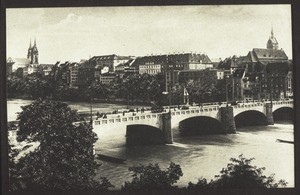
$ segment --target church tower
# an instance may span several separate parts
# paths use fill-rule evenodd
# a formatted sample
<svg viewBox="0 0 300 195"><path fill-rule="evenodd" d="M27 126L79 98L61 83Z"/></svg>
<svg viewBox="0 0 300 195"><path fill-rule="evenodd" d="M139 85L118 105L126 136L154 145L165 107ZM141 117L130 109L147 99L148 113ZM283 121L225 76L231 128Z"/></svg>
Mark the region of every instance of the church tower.
<svg viewBox="0 0 300 195"><path fill-rule="evenodd" d="M31 38L30 40L30 44L28 49L27 60L28 58L31 62L31 54L32 56L31 47L32 47L31 44Z"/></svg>
<svg viewBox="0 0 300 195"><path fill-rule="evenodd" d="M276 38L274 37L273 28L271 30L271 37L269 37L269 39L267 43L267 49L271 49L276 50L278 49L278 43Z"/></svg>
<svg viewBox="0 0 300 195"><path fill-rule="evenodd" d="M27 59L28 59L30 60L30 64L38 64L38 51L36 43L36 39L34 40L34 44L35 45L31 46L31 39L30 41L30 45L28 50Z"/></svg>
<svg viewBox="0 0 300 195"><path fill-rule="evenodd" d="M34 64L38 64L38 51L36 43L36 38L35 38L33 47L32 48L32 63Z"/></svg>

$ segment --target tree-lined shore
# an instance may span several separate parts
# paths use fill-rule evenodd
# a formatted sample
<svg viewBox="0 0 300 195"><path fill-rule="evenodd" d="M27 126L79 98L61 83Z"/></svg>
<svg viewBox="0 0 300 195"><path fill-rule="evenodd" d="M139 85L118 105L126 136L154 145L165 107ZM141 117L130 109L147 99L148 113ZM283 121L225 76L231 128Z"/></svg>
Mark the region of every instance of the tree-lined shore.
<svg viewBox="0 0 300 195"><path fill-rule="evenodd" d="M87 82L83 86L73 87L65 80L62 73L44 75L42 71L38 71L24 77L16 72L10 75L7 79L7 97L10 98L35 99L39 98L63 101L81 101L90 102L91 100L101 102L122 102L128 104L133 104L137 103L161 105L174 104L182 104L183 100L183 94L184 88L188 91L190 102L200 103L205 102L210 102L225 101L225 83L222 79L217 82L193 80L176 85L170 89L168 95L164 95L163 92L166 91L165 86L165 78L163 74L152 75L146 74L137 74L127 75L121 78L116 78L111 84L103 84L97 79Z"/></svg>

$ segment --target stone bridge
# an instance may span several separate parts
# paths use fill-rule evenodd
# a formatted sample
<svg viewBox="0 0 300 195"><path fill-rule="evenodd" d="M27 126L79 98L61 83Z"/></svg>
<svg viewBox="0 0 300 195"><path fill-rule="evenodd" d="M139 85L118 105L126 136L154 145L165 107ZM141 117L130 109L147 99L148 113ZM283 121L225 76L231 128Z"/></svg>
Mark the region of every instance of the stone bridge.
<svg viewBox="0 0 300 195"><path fill-rule="evenodd" d="M217 120L220 124L221 133L236 133L236 124L235 120L242 115L249 113L263 116L264 125L274 125L273 112L274 112L282 108L293 108L293 100L287 100L283 101L240 103L236 105L214 104L199 106L191 106L186 110L175 108L166 109L164 112L158 113L151 113L151 111L146 111L137 113L130 112L122 114L115 114L107 115L107 118L95 119L92 124L95 132L98 136L100 141L107 136L122 136L122 137L126 136L126 143L128 144L138 142L146 142L152 139L161 143L173 143L173 136L172 129L182 126L186 123L188 124L188 120L195 118L197 120L203 116L205 120L210 119Z"/></svg>

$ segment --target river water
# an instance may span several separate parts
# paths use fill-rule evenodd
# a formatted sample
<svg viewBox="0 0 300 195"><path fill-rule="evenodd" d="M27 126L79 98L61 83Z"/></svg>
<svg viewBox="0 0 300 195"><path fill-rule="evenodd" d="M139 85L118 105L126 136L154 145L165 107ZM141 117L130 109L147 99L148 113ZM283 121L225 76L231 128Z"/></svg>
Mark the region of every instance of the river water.
<svg viewBox="0 0 300 195"><path fill-rule="evenodd" d="M236 157L241 154L248 158L254 157L253 165L266 168L263 174L268 175L275 173L275 180L283 179L288 182L288 187L294 187L294 145L285 143L276 142L276 139L280 139L294 141L294 127L291 122L285 121L268 126L255 126L238 128L236 134L224 135L213 135L201 136L181 137L177 129L174 129L174 144L167 145L141 146L132 147L118 146L113 147L115 139L106 140L106 144L96 151L100 153L108 154L126 159L126 163L121 164L99 161L102 165L99 169L98 173L98 177L106 177L115 185L115 189L119 189L124 182L131 180L132 173L127 170L129 166L140 164L158 163L161 168L167 168L171 161L180 165L184 174L176 184L182 187L187 185L189 181L196 183L199 177L203 177L209 180L219 173L229 162L229 158ZM8 120L16 120L16 113L21 111L20 107L28 104L32 101L24 100L14 99L8 101ZM92 106L103 112L111 111L113 109L121 109L127 107L124 105L96 103ZM90 105L87 103L68 103L71 108L79 110L88 110Z"/></svg>

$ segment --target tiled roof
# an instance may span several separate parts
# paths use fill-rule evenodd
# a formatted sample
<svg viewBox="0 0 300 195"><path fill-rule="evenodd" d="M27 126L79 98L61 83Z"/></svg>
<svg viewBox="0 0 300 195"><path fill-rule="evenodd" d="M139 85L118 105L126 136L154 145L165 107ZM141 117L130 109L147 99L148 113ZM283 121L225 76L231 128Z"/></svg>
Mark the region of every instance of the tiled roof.
<svg viewBox="0 0 300 195"><path fill-rule="evenodd" d="M243 59L243 62L247 63L245 62L251 62L255 63L258 62L257 58L256 57L253 52L254 51L249 51L248 55Z"/></svg>
<svg viewBox="0 0 300 195"><path fill-rule="evenodd" d="M30 62L30 60L26 58L11 58L13 62L15 62L17 64L29 64Z"/></svg>
<svg viewBox="0 0 300 195"><path fill-rule="evenodd" d="M108 55L94 56L90 59L91 61L106 60L129 60L133 58L129 56L119 56L115 54L111 54L113 55Z"/></svg>
<svg viewBox="0 0 300 195"><path fill-rule="evenodd" d="M128 62L122 63L117 65L116 67L126 66L130 66L131 64L134 60L135 59L131 59L127 61Z"/></svg>
<svg viewBox="0 0 300 195"><path fill-rule="evenodd" d="M116 57L116 55L114 54L110 55L104 55L98 56L94 56L89 60L114 60Z"/></svg>
<svg viewBox="0 0 300 195"><path fill-rule="evenodd" d="M202 54L184 53L180 53L182 54L177 54L161 55L157 55L145 56L136 58L132 65L135 66L136 66L149 63L160 64L167 64L186 63L200 63L200 61L204 64L210 64L212 63L208 56L206 54Z"/></svg>
<svg viewBox="0 0 300 195"><path fill-rule="evenodd" d="M270 59L275 60L288 60L288 58L284 51L282 50L267 49L263 49L255 48L253 50L254 55L256 56L258 60L266 60Z"/></svg>
<svg viewBox="0 0 300 195"><path fill-rule="evenodd" d="M116 59L119 60L128 60L133 59L131 57L127 56L116 56Z"/></svg>

